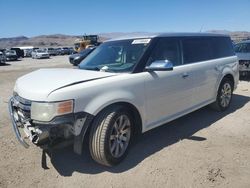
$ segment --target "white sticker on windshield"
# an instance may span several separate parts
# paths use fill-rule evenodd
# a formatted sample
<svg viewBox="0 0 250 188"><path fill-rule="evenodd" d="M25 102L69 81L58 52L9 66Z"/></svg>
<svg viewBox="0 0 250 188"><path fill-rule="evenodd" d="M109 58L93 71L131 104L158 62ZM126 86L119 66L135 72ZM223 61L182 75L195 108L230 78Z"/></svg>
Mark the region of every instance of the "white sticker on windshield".
<svg viewBox="0 0 250 188"><path fill-rule="evenodd" d="M133 40L132 44L148 44L149 43L151 39L135 39L137 40Z"/></svg>

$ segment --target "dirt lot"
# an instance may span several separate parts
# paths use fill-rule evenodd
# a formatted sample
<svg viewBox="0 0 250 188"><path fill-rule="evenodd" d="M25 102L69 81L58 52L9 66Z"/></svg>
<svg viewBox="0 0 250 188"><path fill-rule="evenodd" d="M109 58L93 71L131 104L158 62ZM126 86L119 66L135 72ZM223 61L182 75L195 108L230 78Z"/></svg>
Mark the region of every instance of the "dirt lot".
<svg viewBox="0 0 250 188"><path fill-rule="evenodd" d="M61 57L53 57L48 60L39 60L25 59L21 61L10 63L12 65L0 66L0 106L1 110L0 117L0 187L238 187L250 187L250 83L246 81L241 81L235 93L231 108L226 112L220 113L212 111L208 108L204 108L149 132L143 135L131 149L129 154L123 163L113 168L107 168L99 165L92 161L87 151L81 156L75 155L70 147L54 153L51 160L47 157L47 169L42 168L42 150L33 146L28 149L23 148L17 141L12 131L7 110L7 103L8 99L11 95L15 80L20 76L42 67L66 67L73 68L69 64L66 56Z"/></svg>

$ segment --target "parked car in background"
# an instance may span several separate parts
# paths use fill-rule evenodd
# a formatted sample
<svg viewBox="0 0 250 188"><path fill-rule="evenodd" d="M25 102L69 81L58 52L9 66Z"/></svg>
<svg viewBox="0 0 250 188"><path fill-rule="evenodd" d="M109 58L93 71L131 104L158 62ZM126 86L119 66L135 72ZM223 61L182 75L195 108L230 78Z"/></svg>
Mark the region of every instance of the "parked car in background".
<svg viewBox="0 0 250 188"><path fill-rule="evenodd" d="M57 50L54 48L46 48L47 53L51 56L56 56L57 54Z"/></svg>
<svg viewBox="0 0 250 188"><path fill-rule="evenodd" d="M62 47L61 50L61 54L59 55L70 55L71 53L70 49L67 47Z"/></svg>
<svg viewBox="0 0 250 188"><path fill-rule="evenodd" d="M71 47L69 48L70 54L76 54L77 52L73 49L75 48Z"/></svg>
<svg viewBox="0 0 250 188"><path fill-rule="evenodd" d="M17 48L19 52L19 48L21 51L22 49L24 54L23 57L31 57L31 53L34 47L32 46L21 46L17 47L12 47L12 49L16 50ZM19 55L22 57L22 54ZM17 54L19 53L18 51Z"/></svg>
<svg viewBox="0 0 250 188"><path fill-rule="evenodd" d="M0 51L0 64L5 64L6 62L6 57L4 52Z"/></svg>
<svg viewBox="0 0 250 188"><path fill-rule="evenodd" d="M9 49L5 51L6 59L8 61L14 61L18 60L18 58L17 54L15 50L9 50Z"/></svg>
<svg viewBox="0 0 250 188"><path fill-rule="evenodd" d="M248 41L243 41L239 43L235 44L235 51L237 56L239 60L239 66L240 76L250 76L250 40L246 40Z"/></svg>
<svg viewBox="0 0 250 188"><path fill-rule="evenodd" d="M88 48L84 50L83 50L80 52L76 54L73 54L69 56L69 61L72 65L76 66L91 53L95 48Z"/></svg>
<svg viewBox="0 0 250 188"><path fill-rule="evenodd" d="M24 57L31 57L31 52L32 54L33 49L24 49Z"/></svg>
<svg viewBox="0 0 250 188"><path fill-rule="evenodd" d="M57 55L61 55L61 50L63 49L59 48L55 48L55 49Z"/></svg>
<svg viewBox="0 0 250 188"><path fill-rule="evenodd" d="M57 54L60 55L65 55L65 51L66 53L65 49L64 49L60 47L61 48L57 48Z"/></svg>
<svg viewBox="0 0 250 188"><path fill-rule="evenodd" d="M33 51L32 52L32 58L35 59L49 58L50 56L46 50L44 49L37 49Z"/></svg>
<svg viewBox="0 0 250 188"><path fill-rule="evenodd" d="M97 162L103 165L110 166L117 165L125 158L131 145L131 141L140 134L167 123L207 105L211 106L218 111L226 111L230 106L233 92L237 87L239 76L239 68L230 37L225 35L202 33L167 33L158 35L114 39L103 43L82 61L79 69L41 69L18 78L15 84L13 95L9 101L9 109L14 132L18 140L23 146L28 147L27 139L34 144L46 149L58 145L73 143L73 149L78 154L82 153L83 143L88 142L91 156Z"/></svg>
<svg viewBox="0 0 250 188"><path fill-rule="evenodd" d="M61 48L56 48L57 54L58 55L68 55L76 53L72 47L59 47Z"/></svg>
<svg viewBox="0 0 250 188"><path fill-rule="evenodd" d="M11 50L15 50L16 52L17 57L20 58L24 58L24 50L23 50L19 48L11 48Z"/></svg>

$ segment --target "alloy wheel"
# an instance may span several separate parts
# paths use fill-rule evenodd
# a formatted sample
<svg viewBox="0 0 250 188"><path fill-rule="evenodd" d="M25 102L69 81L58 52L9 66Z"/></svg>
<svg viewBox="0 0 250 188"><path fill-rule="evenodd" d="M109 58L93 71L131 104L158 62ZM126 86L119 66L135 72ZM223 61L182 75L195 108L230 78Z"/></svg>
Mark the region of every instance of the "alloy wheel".
<svg viewBox="0 0 250 188"><path fill-rule="evenodd" d="M221 103L221 106L225 108L225 107L229 106L231 100L232 94L232 89L230 84L226 82L223 86L221 90L221 95L220 97L221 101L220 99Z"/></svg>
<svg viewBox="0 0 250 188"><path fill-rule="evenodd" d="M126 115L120 115L115 121L115 122L112 127L111 134L109 140L109 146L110 152L113 157L118 158L122 156L125 152L128 146L130 140L131 132L131 123L128 116Z"/></svg>

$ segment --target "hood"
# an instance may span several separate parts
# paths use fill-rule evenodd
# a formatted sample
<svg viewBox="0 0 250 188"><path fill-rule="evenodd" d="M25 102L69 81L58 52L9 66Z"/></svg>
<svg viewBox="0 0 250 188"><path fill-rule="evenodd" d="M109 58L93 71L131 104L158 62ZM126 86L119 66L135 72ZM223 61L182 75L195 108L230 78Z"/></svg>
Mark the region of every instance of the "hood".
<svg viewBox="0 0 250 188"><path fill-rule="evenodd" d="M77 53L78 54L73 54L68 57L71 58L73 59L77 57L81 57L81 54Z"/></svg>
<svg viewBox="0 0 250 188"><path fill-rule="evenodd" d="M26 99L37 101L46 101L48 96L54 91L64 87L68 87L68 86L80 83L85 82L112 76L117 75L114 73L102 72L96 71L92 71L76 69L68 69L59 68L55 69L42 69L32 72L21 77L16 81L15 90L18 94L20 96Z"/></svg>

